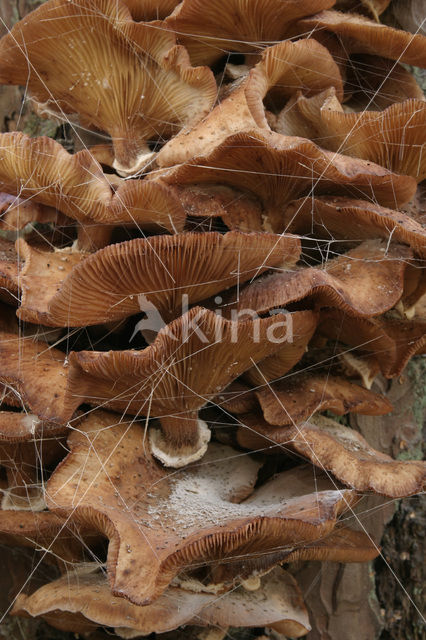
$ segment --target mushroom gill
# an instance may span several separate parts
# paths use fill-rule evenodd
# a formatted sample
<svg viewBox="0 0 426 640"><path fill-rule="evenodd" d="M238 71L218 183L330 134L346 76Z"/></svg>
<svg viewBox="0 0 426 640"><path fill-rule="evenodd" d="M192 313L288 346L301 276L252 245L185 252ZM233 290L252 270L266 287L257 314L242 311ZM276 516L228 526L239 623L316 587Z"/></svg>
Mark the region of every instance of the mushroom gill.
<svg viewBox="0 0 426 640"><path fill-rule="evenodd" d="M153 155L148 145L150 139L169 135L185 126L190 126L208 112L216 98L216 86L213 75L208 67L191 67L186 49L177 45L174 33L162 27L160 22L134 22L125 3L120 0L90 0L84 3L61 0L50 0L21 20L0 42L0 79L2 83L26 85L40 108L64 119L66 115L78 113L81 122L107 132L112 138L115 156L114 168L126 175L135 173L149 162ZM58 74L55 69L59 63L68 73Z"/></svg>

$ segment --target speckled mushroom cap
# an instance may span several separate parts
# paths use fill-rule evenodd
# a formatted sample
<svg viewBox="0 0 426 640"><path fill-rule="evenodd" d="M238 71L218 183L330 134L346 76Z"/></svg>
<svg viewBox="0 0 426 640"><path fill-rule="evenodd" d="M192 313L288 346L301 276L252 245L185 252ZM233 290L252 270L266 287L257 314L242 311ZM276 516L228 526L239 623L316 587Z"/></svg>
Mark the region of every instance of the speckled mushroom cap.
<svg viewBox="0 0 426 640"><path fill-rule="evenodd" d="M406 461L396 460L372 448L360 433L335 421L317 414L301 424L284 427L273 427L256 415L240 416L240 421L243 426L239 427L237 438L240 444L249 449L260 450L264 448L271 451L295 452L310 460L313 464L332 473L338 480L358 491L370 491L395 498L408 496L422 491L426 480L426 463L419 461Z"/></svg>
<svg viewBox="0 0 426 640"><path fill-rule="evenodd" d="M370 240L343 254L327 260L317 267L304 267L299 265L294 268L277 270L242 287L237 300L234 304L228 302L227 313L234 307L238 309L253 309L261 315L277 308L284 308L291 303L303 300L304 305L318 309L324 307L339 308L349 315L365 317L377 316L387 311L396 305L402 296L406 285L405 273L414 253L407 247L396 244L388 245L385 241ZM232 300L232 292L228 295Z"/></svg>
<svg viewBox="0 0 426 640"><path fill-rule="evenodd" d="M259 405L262 411L264 419L272 426L285 426L299 424L316 412L329 410L338 415L342 415L349 412L370 415L382 415L392 411L392 405L385 397L359 386L342 377L321 374L300 372L296 375L291 375L275 382L252 389L244 386L239 382L233 383L215 399L221 408L234 414L245 414L251 412L257 413Z"/></svg>
<svg viewBox="0 0 426 640"><path fill-rule="evenodd" d="M171 185L222 184L233 186L253 194L262 202L265 230L284 231L285 225L283 213L287 204L293 199L310 194L314 190L316 194L364 196L372 199L384 206L393 206L407 202L413 197L416 189L416 181L409 176L400 176L378 165L365 161L322 150L308 139L282 136L276 133L260 129L230 136L210 154L195 159L188 163L167 169L153 175L153 180L161 176L161 180Z"/></svg>
<svg viewBox="0 0 426 640"><path fill-rule="evenodd" d="M143 428L134 422L121 422L110 427L111 417L97 412L69 437L71 452L50 478L46 492L49 509L64 514L72 511L77 521L93 524L109 538L108 573L113 594L125 597L136 604L149 604L163 592L172 579L182 568L226 559L230 561L245 554L263 554L280 546L305 543L320 538L332 530L339 514L353 504L356 499L354 492L337 490L327 479L315 479L312 472L280 474L252 494L259 465L241 453L213 443L202 463L194 464L181 471L170 474L156 463L143 436ZM97 456L88 455L95 448Z"/></svg>
<svg viewBox="0 0 426 640"><path fill-rule="evenodd" d="M297 233L313 233L320 237L330 239L349 239L382 238L409 245L423 259L426 255L426 232L417 220L403 212L382 207L373 202L366 200L337 197L318 196L299 199L289 204L284 215L286 231Z"/></svg>
<svg viewBox="0 0 426 640"><path fill-rule="evenodd" d="M244 77L239 79L228 89L224 99L203 120L190 130L185 130L173 138L159 151L156 160L159 166L169 166L187 161L194 157L207 155L231 135L260 128L270 130L268 119L273 118L270 109L276 112L285 101L299 91L304 95L312 96L332 86L340 97L343 98L343 85L339 68L328 50L314 39L304 39L296 42L285 41L264 50L260 62Z"/></svg>

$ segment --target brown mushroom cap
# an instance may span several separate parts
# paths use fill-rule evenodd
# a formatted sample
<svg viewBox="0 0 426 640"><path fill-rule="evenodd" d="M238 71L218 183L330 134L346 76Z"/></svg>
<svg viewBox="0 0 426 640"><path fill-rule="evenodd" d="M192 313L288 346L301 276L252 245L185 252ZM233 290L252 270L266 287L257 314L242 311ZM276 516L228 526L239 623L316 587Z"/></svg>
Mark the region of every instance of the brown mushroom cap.
<svg viewBox="0 0 426 640"><path fill-rule="evenodd" d="M291 199L312 193L347 194L358 197L362 194L386 206L392 206L406 202L413 197L416 186L415 180L408 176L400 176L372 163L322 150L307 139L282 136L276 133L258 129L254 132L246 132L231 136L210 154L196 159L190 163L164 170L158 174L163 181L171 185L215 184L220 183L233 186L256 195L262 203L267 229L282 232L286 226L283 215L286 205Z"/></svg>
<svg viewBox="0 0 426 640"><path fill-rule="evenodd" d="M107 132L111 135L115 152L115 168L125 174L135 173L153 156L146 143L150 137L167 135L185 126L191 126L209 111L216 97L216 85L211 69L191 67L186 49L176 45L175 35L158 22L138 23L133 21L126 5L120 0L90 0L81 5L63 0L49 0L18 23L0 42L0 81L4 83L26 85L35 100L48 110L63 118L65 114L78 113L84 124ZM69 71L63 74L55 73L58 64Z"/></svg>
<svg viewBox="0 0 426 640"><path fill-rule="evenodd" d="M245 627L250 627L267 625L272 628L298 632L294 637L304 635L309 629L308 615L296 582L290 574L281 569L276 569L262 580L262 586L257 591L248 591L242 587L218 597L213 594L191 592L177 587L170 587L151 605L140 607L126 600L112 595L105 577L98 571L83 566L72 573L45 585L29 596L19 595L11 614L20 615L41 616L58 629L81 632L90 631L97 625L113 627L118 636L127 638L170 631L184 624Z"/></svg>
<svg viewBox="0 0 426 640"><path fill-rule="evenodd" d="M424 101L424 93L418 83L414 74L404 66L391 60L377 56L372 56L365 54L352 56L348 68L348 85L351 89L352 94L349 105L357 111L368 109L382 110L397 102L402 102L411 98Z"/></svg>
<svg viewBox="0 0 426 640"><path fill-rule="evenodd" d="M358 13L362 13L374 17L377 21L380 14L384 12L389 5L391 0L336 0L335 8L339 10L343 9L344 10L355 11Z"/></svg>
<svg viewBox="0 0 426 640"><path fill-rule="evenodd" d="M178 34L179 39L186 47L194 64L210 64L228 52L234 51L246 53L259 50L259 45L284 40L291 26L297 19L333 5L335 0L266 0L248 3L241 0L228 0L225 6L220 0L211 0L207 5L201 0L184 0L166 20L166 24Z"/></svg>
<svg viewBox="0 0 426 640"><path fill-rule="evenodd" d="M305 305L317 307L338 307L350 315L363 316L375 316L383 313L396 305L403 293L406 268L413 252L401 245L389 245L379 240L369 240L344 254L327 261L320 267L303 268L298 266L293 270L278 271L248 284L239 292L238 301L234 306L239 309L253 309L260 314L264 314L272 309L284 307L292 302L303 300ZM420 269L414 269L413 277L419 275ZM413 281L413 288L419 283Z"/></svg>
<svg viewBox="0 0 426 640"><path fill-rule="evenodd" d="M166 185L142 180L127 181L120 184L114 195L109 183L100 166L88 151L84 150L72 155L53 139L45 137L33 138L19 132L0 134L0 188L10 194L28 199L33 205L37 204L59 209L66 215L87 225L95 222L101 224L137 226L147 229L164 229L171 232L182 231L185 219L185 214L178 200Z"/></svg>
<svg viewBox="0 0 426 640"><path fill-rule="evenodd" d="M312 99L300 96L297 101L297 108L301 116L305 118L317 133L314 137L316 142L326 148L351 156L371 161L386 167L400 174L410 175L420 183L426 176L426 160L422 151L422 142L426 136L426 101L413 99L395 103L381 111L363 111L359 113L345 113L337 99L334 89L330 89Z"/></svg>
<svg viewBox="0 0 426 640"><path fill-rule="evenodd" d="M412 495L422 490L426 480L426 463L418 461L395 461L391 457L373 449L358 432L323 416L316 415L300 426L274 428L258 416L249 415L240 418L240 422L246 425L239 428L237 438L240 445L250 449L259 450L263 447L270 448L276 446L286 451L293 451L307 458L315 465L330 472L340 481L358 491L373 491L379 494L396 498Z"/></svg>
<svg viewBox="0 0 426 640"><path fill-rule="evenodd" d="M407 214L380 206L372 202L363 200L340 197L325 197L321 197L299 199L289 204L284 214L286 231L303 234L312 232L317 237L332 239L363 239L380 237L409 245L422 258L426 257L426 232L418 222Z"/></svg>
<svg viewBox="0 0 426 640"><path fill-rule="evenodd" d="M253 366L253 367L244 373L244 379L255 385L263 385L265 382L279 378L289 371L292 367L300 361L307 349L307 346L316 329L318 321L318 314L308 310L289 313L285 313L282 319L288 340L281 345L277 345L274 353ZM279 316L275 316L278 320Z"/></svg>
<svg viewBox="0 0 426 640"><path fill-rule="evenodd" d="M84 401L134 415L143 415L160 418L161 433L155 430L150 433L153 451L167 466L180 466L201 457L205 452L210 435L207 425L197 418L198 410L212 397L255 363L278 351L282 353L280 362L299 359L306 343L298 336L288 333L288 318L279 314L272 317L238 321L229 321L206 309L195 307L173 322L161 329L152 345L141 351L134 350L101 352L90 351L72 352L69 357L70 367L65 414L70 415ZM311 312L299 312L294 319L296 330L311 320Z"/></svg>
<svg viewBox="0 0 426 640"><path fill-rule="evenodd" d="M33 548L40 553L40 560L57 565L61 571L69 575L70 566L75 563L82 562L87 559L87 549L89 544L96 543L99 539L99 535L92 530L79 526L71 515L64 518L48 511L33 512L29 511L4 510L0 512L0 543L8 546Z"/></svg>
<svg viewBox="0 0 426 640"><path fill-rule="evenodd" d="M258 490L252 497L242 501L252 490L257 474L257 464L227 447L212 444L203 462L170 475L154 461L143 441L144 429L134 422L117 424L107 428L111 417L104 418L99 412L92 417L98 424L83 423L81 430L73 432L69 438L70 454L52 475L47 485L47 502L50 509L62 513L72 512L80 522L89 522L109 537L108 573L113 594L125 597L136 604L148 604L162 593L175 575L184 567L210 563L220 559L239 560L243 554L265 553L283 546L315 540L331 531L339 514L357 500L353 492L332 490L330 482L316 484L311 472L309 481L298 474L290 483L284 472ZM94 449L97 455L89 455Z"/></svg>
<svg viewBox="0 0 426 640"><path fill-rule="evenodd" d="M252 390L231 386L221 394L219 401L221 407L235 414L244 414L251 410L256 411L256 399L260 406L265 420L270 424L276 426L285 426L298 424L318 411L330 410L339 416L349 412L367 415L381 415L391 412L393 407L386 398L348 381L341 377L318 374L298 373L297 374L265 386Z"/></svg>
<svg viewBox="0 0 426 640"><path fill-rule="evenodd" d="M379 364L382 374L389 379L399 376L413 355L424 353L426 346L426 319L420 318L411 320L403 319L392 313L380 318L361 318L351 317L337 310L330 310L321 312L321 319L318 329L318 333L347 344L359 351L373 354Z"/></svg>
<svg viewBox="0 0 426 640"><path fill-rule="evenodd" d="M0 192L0 230L9 231L13 231L23 229L27 224L32 222L51 223L62 226L71 222L68 218L52 207L46 206L29 199L25 199L5 193Z"/></svg>
<svg viewBox="0 0 426 640"><path fill-rule="evenodd" d="M182 307L197 302L228 288L238 282L244 282L269 268L295 264L300 255L300 242L297 237L262 233L247 234L233 231L222 236L218 233L186 234L138 239L109 246L88 257L80 253L59 252L43 254L31 248L23 241L18 245L21 259L26 261L20 273L20 285L22 289L21 307L18 314L21 318L55 326L84 326L120 319L147 309L147 304L158 312L165 322L174 318L182 312Z"/></svg>
<svg viewBox="0 0 426 640"><path fill-rule="evenodd" d="M62 423L72 416L64 416L64 403L66 395L67 373L65 355L57 349L51 348L43 341L34 341L33 336L23 337L8 333L0 332L0 383L5 384L6 388L14 389L15 399L11 398L14 404L18 404L18 397L21 403L41 418L49 421Z"/></svg>
<svg viewBox="0 0 426 640"><path fill-rule="evenodd" d="M362 531L355 531L343 526L337 526L329 535L298 549L293 550L284 560L287 563L303 561L322 561L346 563L351 562L367 562L376 558L380 552L380 548L372 541L371 537Z"/></svg>
<svg viewBox="0 0 426 640"><path fill-rule="evenodd" d="M349 14L336 11L323 11L318 14L301 20L297 24L297 28L305 32L312 30L326 30L340 36L346 49L352 53L364 53L376 55L420 67L426 67L426 37L419 34L415 35L375 22L357 14Z"/></svg>
<svg viewBox="0 0 426 640"><path fill-rule="evenodd" d="M227 97L204 119L189 131L185 131L171 139L159 152L156 159L159 166L169 166L187 161L194 157L207 155L231 135L258 128L269 130L265 107L272 106L275 112L281 102L300 90L303 95L313 95L333 85L339 97L343 98L343 84L339 69L328 50L314 39L305 39L295 42L285 41L265 50L260 61L242 81L238 81Z"/></svg>

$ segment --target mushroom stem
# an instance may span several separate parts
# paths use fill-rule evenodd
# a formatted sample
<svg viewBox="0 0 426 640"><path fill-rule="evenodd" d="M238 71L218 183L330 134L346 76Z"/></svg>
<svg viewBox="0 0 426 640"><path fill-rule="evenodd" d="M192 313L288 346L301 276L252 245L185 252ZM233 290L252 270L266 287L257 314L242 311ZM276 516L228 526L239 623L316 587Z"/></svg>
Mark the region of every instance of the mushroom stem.
<svg viewBox="0 0 426 640"><path fill-rule="evenodd" d="M8 489L3 491L3 497L1 503L1 509L6 510L26 510L39 511L45 508L44 498L38 485L37 470L34 458L34 450L21 443L13 445L12 444L2 445L1 458L1 464L6 468L7 481Z"/></svg>
<svg viewBox="0 0 426 640"><path fill-rule="evenodd" d="M180 415L164 417L160 419L161 429L153 428L150 431L150 442L152 454L162 462L167 467L179 468L199 459L205 454L211 435L210 430L205 422L199 419L197 410Z"/></svg>
<svg viewBox="0 0 426 640"><path fill-rule="evenodd" d="M156 155L155 151L151 151L145 141L139 139L133 132L129 137L113 137L113 146L115 159L112 165L119 175L125 177L133 175L150 164L153 159ZM133 144L129 145L131 139Z"/></svg>
<svg viewBox="0 0 426 640"><path fill-rule="evenodd" d="M78 228L78 233L77 248L81 251L93 252L97 250L105 247L110 243L114 225L109 225L90 223L84 224L80 224Z"/></svg>

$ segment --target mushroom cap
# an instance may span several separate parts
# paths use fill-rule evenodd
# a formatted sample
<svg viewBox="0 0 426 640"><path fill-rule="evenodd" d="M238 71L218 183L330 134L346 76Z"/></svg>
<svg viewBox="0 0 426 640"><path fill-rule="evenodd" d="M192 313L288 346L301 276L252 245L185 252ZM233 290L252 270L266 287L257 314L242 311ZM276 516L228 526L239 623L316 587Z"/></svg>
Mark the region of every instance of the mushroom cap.
<svg viewBox="0 0 426 640"><path fill-rule="evenodd" d="M411 99L390 105L382 111L372 111L364 110L360 112L345 113L337 99L334 89L330 89L311 99L299 96L297 103L298 111L308 120L317 133L314 137L316 142L326 148L351 156L364 159L386 167L397 173L410 175L420 183L426 176L426 161L422 152L422 142L426 137L426 104L425 100Z"/></svg>
<svg viewBox="0 0 426 640"><path fill-rule="evenodd" d="M364 239L380 237L409 245L422 258L426 257L426 233L421 224L407 214L394 210L382 207L372 202L365 200L337 197L319 197L313 198L309 197L297 200L289 204L284 215L286 223L285 229L293 233L313 233L317 237L332 239Z"/></svg>
<svg viewBox="0 0 426 640"><path fill-rule="evenodd" d="M149 604L162 593L176 574L184 567L204 565L223 559L240 561L242 555L263 554L294 543L300 544L322 537L332 530L339 514L356 502L355 492L337 490L325 479L316 484L311 470L308 479L301 474L280 474L248 498L256 481L258 464L228 447L211 444L202 464L198 463L170 474L155 463L143 438L145 430L133 421L110 426L111 417L97 412L92 415L97 424L86 422L69 437L70 453L52 475L47 484L46 498L49 509L65 514L71 511L77 520L95 527L109 538L108 574L113 594L125 597L136 604ZM97 455L87 455L95 449Z"/></svg>
<svg viewBox="0 0 426 640"><path fill-rule="evenodd" d="M370 162L322 150L312 142L302 138L281 136L277 133L257 130L230 136L210 154L195 159L189 163L161 171L158 175L165 182L171 185L206 184L226 184L254 194L261 200L268 227L279 233L285 230L283 213L286 205L291 199L314 193L358 196L362 194L385 206L405 203L413 197L416 187L415 180L408 176L400 176Z"/></svg>
<svg viewBox="0 0 426 640"><path fill-rule="evenodd" d="M218 597L214 594L198 593L171 586L152 604L142 607L133 604L127 600L112 595L105 577L99 572L85 570L84 566L75 570L71 576L65 576L43 586L30 596L19 595L11 614L20 615L43 616L51 625L64 630L75 631L77 627L80 632L93 630L94 626L101 625L115 628L115 633L121 637L135 637L152 633L161 633L173 630L184 624L245 627L256 627L266 625L281 630L296 631L296 637L303 635L310 629L307 612L295 579L279 567L263 579L261 587L255 591L248 591L242 587Z"/></svg>
<svg viewBox="0 0 426 640"><path fill-rule="evenodd" d="M382 240L368 240L357 247L317 267L289 269L275 272L248 284L239 293L238 302L234 305L239 309L253 309L261 315L275 308L282 308L293 302L303 300L304 304L316 307L336 307L351 315L369 317L379 315L395 306L403 294L406 267L412 255L411 250L401 245L388 245ZM414 269L414 275L419 275L419 269Z"/></svg>
<svg viewBox="0 0 426 640"><path fill-rule="evenodd" d="M0 192L0 230L9 231L14 231L22 229L28 224L32 222L51 223L62 226L71 222L69 219L54 208L35 202L31 199L25 199L6 193Z"/></svg>
<svg viewBox="0 0 426 640"><path fill-rule="evenodd" d="M0 235L0 300L14 304L18 297L18 256L15 249L14 243L4 239Z"/></svg>
<svg viewBox="0 0 426 640"><path fill-rule="evenodd" d="M134 20L141 21L159 20L167 17L179 3L179 0L123 0L124 3L128 8Z"/></svg>
<svg viewBox="0 0 426 640"><path fill-rule="evenodd" d="M120 183L114 195L107 177L103 173L101 167L88 150L84 150L71 155L55 140L45 137L32 138L20 132L0 133L0 188L8 193L25 198L34 205L45 205L41 215L36 208L32 220L36 221L38 216L43 215L48 207L57 208L66 215L85 224L96 222L102 224L138 226L148 230L159 229L174 232L182 230L185 220L185 214L177 198L165 184L136 180Z"/></svg>
<svg viewBox="0 0 426 640"><path fill-rule="evenodd" d="M326 30L340 36L346 49L352 53L364 53L377 55L411 65L422 67L426 67L426 37L419 34L414 35L373 21L363 16L335 11L323 11L318 14L301 20L297 24L297 28L304 31L315 30Z"/></svg>
<svg viewBox="0 0 426 640"><path fill-rule="evenodd" d="M388 378L399 376L413 355L425 353L426 344L426 319L420 317L412 320L402 319L397 314L391 313L379 318L368 318L351 317L336 309L321 312L321 318L318 328L318 333L347 344L359 351L372 353L376 359L384 376Z"/></svg>
<svg viewBox="0 0 426 640"><path fill-rule="evenodd" d="M240 445L250 449L259 450L263 447L276 447L304 456L321 469L329 471L340 481L358 491L373 491L379 494L395 498L405 497L422 491L426 480L426 463L419 461L408 461L394 460L389 456L373 449L358 432L321 415L315 415L301 425L274 428L258 416L249 415L239 418L245 426L239 428L237 439Z"/></svg>
<svg viewBox="0 0 426 640"><path fill-rule="evenodd" d="M68 256L67 252L41 253L31 248L21 239L19 246L21 259L26 261L20 273L22 296L19 317L28 320L34 320L55 326L84 326L117 320L147 309L155 309L165 322L181 314L184 303L190 305L222 291L239 282L244 282L269 268L295 264L300 255L300 241L297 237L262 233L246 234L235 230L222 235L218 233L193 233L137 239L109 246L88 257L78 252ZM46 270L46 260L50 267ZM55 269L56 263L61 271Z"/></svg>
<svg viewBox="0 0 426 640"><path fill-rule="evenodd" d="M71 515L65 518L48 511L41 511L37 512L17 510L0 510L0 543L11 547L24 547L35 549L42 555L41 559L49 563L58 564L62 572L68 574L70 563L81 562L85 560L85 552L89 543L93 543L99 536L94 531L80 526Z"/></svg>
<svg viewBox="0 0 426 640"><path fill-rule="evenodd" d="M176 429L180 418L184 421L185 414L198 410L221 390L255 363L280 350L286 353L280 359L300 359L306 343L305 333L314 331L311 312L300 312L293 314L293 332L297 333L293 343L287 332L288 318L279 314L266 318L258 318L250 320L227 320L209 310L199 307L195 307L159 331L155 341L148 347L140 351L135 350L102 352L90 351L71 352L69 358L70 366L66 410L69 415L84 401L108 407L114 410L135 415L147 415L160 418L176 417Z"/></svg>
<svg viewBox="0 0 426 640"><path fill-rule="evenodd" d="M0 82L25 85L39 104L61 117L71 113L78 113L85 126L92 126L111 135L115 153L115 168L125 174L136 173L153 155L147 144L149 138L167 135L185 126L191 126L208 112L216 98L217 89L213 74L207 67L192 68L186 50L176 44L175 35L159 22L137 23L133 21L126 5L120 0L89 0L80 6L65 0L50 0L21 20L0 42ZM67 69L69 73L56 74L57 64Z"/></svg>
<svg viewBox="0 0 426 640"><path fill-rule="evenodd" d="M185 130L167 142L157 155L156 161L159 166L169 166L187 161L194 157L207 155L231 135L258 128L269 130L265 105L272 106L275 112L281 102L298 91L309 96L320 92L324 89L333 86L339 96L343 98L343 84L339 69L328 50L314 39L305 39L295 42L285 41L264 50L261 60L243 79L236 82L234 87L230 87L229 94L213 110L209 115L189 131Z"/></svg>
<svg viewBox="0 0 426 640"><path fill-rule="evenodd" d="M6 388L14 390L15 398L11 395L7 400L9 404L17 404L19 399L21 403L42 419L53 422L63 424L71 415L64 416L64 404L66 395L67 377L67 372L65 356L61 351L50 347L44 342L34 340L32 336L24 337L9 333L0 332L0 383L6 384Z"/></svg>
<svg viewBox="0 0 426 640"><path fill-rule="evenodd" d="M356 111L369 110L382 110L397 102L402 102L411 98L421 100L425 99L423 91L412 72L403 65L382 57L365 54L351 56L348 68L348 82L351 88L352 95L350 99L350 107L355 106Z"/></svg>
<svg viewBox="0 0 426 640"><path fill-rule="evenodd" d="M235 389L232 384L223 394L224 399L220 405L224 409L236 414L244 414L251 410L256 412L257 406L256 399L260 406L264 418L271 426L287 426L297 424L308 418L318 411L329 410L338 415L342 415L349 412L367 415L381 415L391 412L393 408L390 402L384 397L368 390L340 377L320 374L304 373L299 373L253 390Z"/></svg>
<svg viewBox="0 0 426 640"><path fill-rule="evenodd" d="M297 19L333 5L335 0L257 0L248 3L243 0L229 0L224 7L222 0L211 0L207 5L201 0L184 0L164 22L178 34L179 40L187 49L193 64L211 64L228 52L235 51L245 53L253 51L257 53L260 45L283 40L288 33L291 26Z"/></svg>
<svg viewBox="0 0 426 640"><path fill-rule="evenodd" d="M287 341L277 345L274 353L256 364L244 373L244 379L255 385L263 385L265 382L279 378L289 371L293 366L299 362L305 353L309 342L315 332L318 322L318 314L309 310L289 313L279 314L275 316L279 322L283 322L284 328L288 337ZM279 319L281 314L282 320Z"/></svg>

